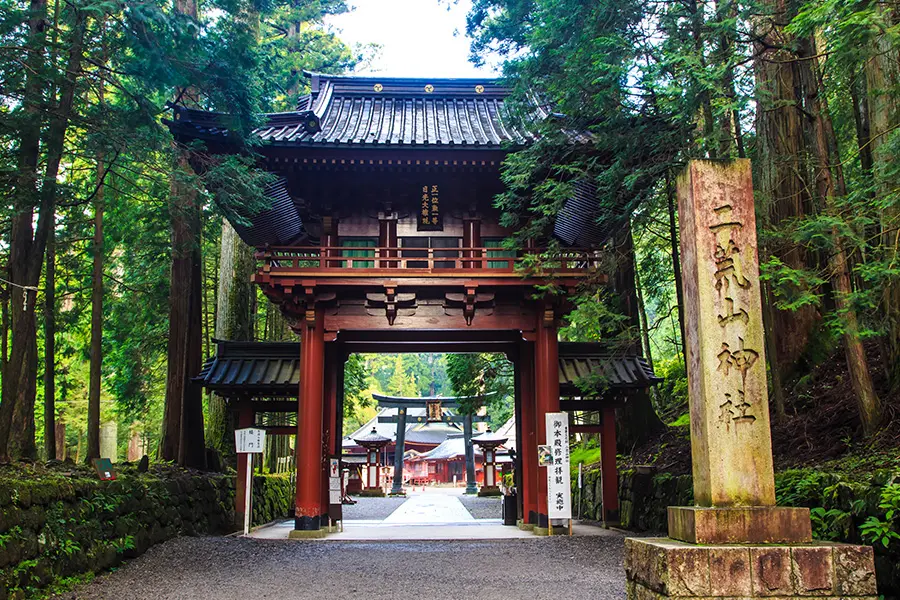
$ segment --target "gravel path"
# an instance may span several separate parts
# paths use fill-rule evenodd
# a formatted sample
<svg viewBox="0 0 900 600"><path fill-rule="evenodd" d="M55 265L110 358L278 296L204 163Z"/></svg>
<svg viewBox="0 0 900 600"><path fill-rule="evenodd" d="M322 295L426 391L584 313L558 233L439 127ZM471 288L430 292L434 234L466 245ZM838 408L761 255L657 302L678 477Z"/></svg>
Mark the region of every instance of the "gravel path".
<svg viewBox="0 0 900 600"><path fill-rule="evenodd" d="M267 541L238 538L178 538L152 548L147 553L118 570L56 598L68 600L225 600L268 599L291 600L327 598L331 600L408 598L502 600L525 598L532 600L617 600L625 598L622 562L623 542L620 536L568 538L559 537L475 542L390 542Z"/></svg>
<svg viewBox="0 0 900 600"><path fill-rule="evenodd" d="M386 518L405 502L407 498L397 497L386 497L382 498L374 497L354 497L358 504L353 505L343 505L342 511L343 517L347 520L382 520Z"/></svg>
<svg viewBox="0 0 900 600"><path fill-rule="evenodd" d="M472 495L463 495L458 497L460 501L475 519L501 519L501 497L480 497Z"/></svg>

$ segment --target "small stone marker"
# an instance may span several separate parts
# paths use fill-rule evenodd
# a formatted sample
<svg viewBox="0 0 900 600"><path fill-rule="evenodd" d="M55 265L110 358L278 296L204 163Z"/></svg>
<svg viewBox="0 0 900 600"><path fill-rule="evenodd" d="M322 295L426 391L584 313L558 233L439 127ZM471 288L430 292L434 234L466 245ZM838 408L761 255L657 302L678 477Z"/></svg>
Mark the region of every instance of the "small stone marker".
<svg viewBox="0 0 900 600"><path fill-rule="evenodd" d="M726 161L691 161L678 181L679 220L680 224L694 494L697 507L668 507L669 539L626 539L625 567L628 599L768 597L875 598L874 556L870 547L812 542L809 509L776 507L768 402L753 193L749 160Z"/></svg>

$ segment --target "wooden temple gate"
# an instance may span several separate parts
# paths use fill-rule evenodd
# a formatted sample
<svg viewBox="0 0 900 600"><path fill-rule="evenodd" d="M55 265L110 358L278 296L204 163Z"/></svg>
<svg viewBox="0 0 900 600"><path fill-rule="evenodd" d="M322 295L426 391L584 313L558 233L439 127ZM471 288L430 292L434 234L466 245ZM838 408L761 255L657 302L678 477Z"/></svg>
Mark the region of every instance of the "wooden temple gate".
<svg viewBox="0 0 900 600"><path fill-rule="evenodd" d="M259 129L261 164L280 177L267 191L272 205L263 212L232 222L243 241L258 248L259 269L253 279L288 318L301 343L289 384L300 390L298 399L250 400L252 393L232 390L239 425L253 424L255 412L280 409L296 413L296 457L297 473L295 530L299 537L319 534L328 511L327 459L340 455L344 362L349 354L359 352L503 352L515 363L520 516L525 524L547 527L547 480L538 468L537 448L546 438L544 415L548 412L598 410L604 415L605 456L615 468L613 406L655 380L640 357L592 350L569 368L561 361L558 329L561 318L573 307L565 300L585 280L602 283L608 278L599 270L613 234L597 226L597 201L583 185L558 215L554 231L520 251L505 250L500 243L514 231L503 225L492 200L503 188L499 167L508 151L535 140L503 107L508 91L491 81L334 77L310 74L312 91L294 112L268 115ZM178 107L170 127L179 140L204 140L212 152L235 152L220 115ZM591 364L591 359L623 382L603 398L586 401L574 384L582 364ZM540 247L553 237L565 248L549 256ZM206 384L216 379L217 367L211 363L204 372ZM543 294L549 283L560 293ZM611 490L608 506L617 504ZM273 377L262 372L259 382Z"/></svg>

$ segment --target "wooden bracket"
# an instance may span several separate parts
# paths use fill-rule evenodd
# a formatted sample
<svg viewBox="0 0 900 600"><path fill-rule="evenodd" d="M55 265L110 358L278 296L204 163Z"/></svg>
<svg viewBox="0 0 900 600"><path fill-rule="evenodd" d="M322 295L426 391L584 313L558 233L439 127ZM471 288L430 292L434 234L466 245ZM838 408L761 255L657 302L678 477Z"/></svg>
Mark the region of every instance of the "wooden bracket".
<svg viewBox="0 0 900 600"><path fill-rule="evenodd" d="M392 282L385 282L385 310L386 316L389 326L392 326L397 316L396 287L388 287L388 283L394 283Z"/></svg>
<svg viewBox="0 0 900 600"><path fill-rule="evenodd" d="M467 326L471 326L475 313L476 292L477 286L473 285L471 286L467 286L465 292L465 304L463 308L463 313Z"/></svg>

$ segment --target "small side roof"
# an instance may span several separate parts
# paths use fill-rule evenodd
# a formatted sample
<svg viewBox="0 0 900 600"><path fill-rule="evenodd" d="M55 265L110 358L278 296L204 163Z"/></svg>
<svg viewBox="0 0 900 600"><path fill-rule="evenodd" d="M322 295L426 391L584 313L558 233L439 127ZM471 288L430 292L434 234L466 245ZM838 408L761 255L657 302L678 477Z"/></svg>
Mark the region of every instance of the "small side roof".
<svg viewBox="0 0 900 600"><path fill-rule="evenodd" d="M216 340L216 355L207 360L195 380L205 387L225 395L296 397L300 378L300 344L295 342L234 342ZM641 389L654 385L660 381L644 358L636 355L624 354L599 343L564 343L559 344L559 366L560 388L562 396L583 396L577 384L582 378L600 376L611 392ZM417 427L416 419L425 417L425 408L407 408L410 425L406 439L414 443L415 438L409 435ZM374 420L379 433L386 436L395 433L396 427L392 424L377 423L377 416ZM385 408L378 414L384 416L396 415L397 408ZM440 443L440 439L423 435L422 443ZM373 425L372 421L363 426L366 433ZM459 430L455 425L447 425L448 429Z"/></svg>

